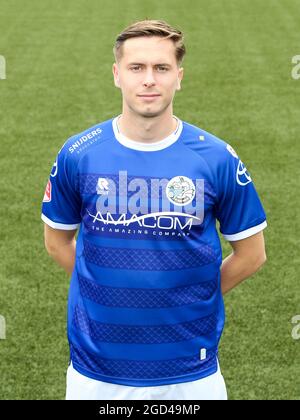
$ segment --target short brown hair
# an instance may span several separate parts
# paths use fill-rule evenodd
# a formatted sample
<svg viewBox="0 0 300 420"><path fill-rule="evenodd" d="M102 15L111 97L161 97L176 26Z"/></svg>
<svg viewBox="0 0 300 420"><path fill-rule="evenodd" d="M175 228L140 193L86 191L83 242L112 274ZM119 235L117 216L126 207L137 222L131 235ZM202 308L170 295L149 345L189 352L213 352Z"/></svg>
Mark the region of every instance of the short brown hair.
<svg viewBox="0 0 300 420"><path fill-rule="evenodd" d="M123 44L127 39L137 37L148 37L157 36L161 37L165 39L171 39L175 46L175 53L177 65L180 66L186 53L186 49L183 43L183 33L179 30L172 27L164 21L160 20L148 20L138 21L132 24L126 28L117 36L113 50L116 62L120 61L123 55L123 51L122 48Z"/></svg>

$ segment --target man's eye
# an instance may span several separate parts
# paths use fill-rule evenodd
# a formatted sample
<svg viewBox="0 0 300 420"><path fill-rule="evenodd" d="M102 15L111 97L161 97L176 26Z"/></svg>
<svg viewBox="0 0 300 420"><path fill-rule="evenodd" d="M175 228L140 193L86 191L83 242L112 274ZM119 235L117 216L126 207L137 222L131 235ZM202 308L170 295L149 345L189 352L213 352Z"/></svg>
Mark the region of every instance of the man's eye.
<svg viewBox="0 0 300 420"><path fill-rule="evenodd" d="M158 71L166 71L169 70L165 67L156 67L160 70ZM138 70L142 67L140 66L135 66L131 67L131 70Z"/></svg>

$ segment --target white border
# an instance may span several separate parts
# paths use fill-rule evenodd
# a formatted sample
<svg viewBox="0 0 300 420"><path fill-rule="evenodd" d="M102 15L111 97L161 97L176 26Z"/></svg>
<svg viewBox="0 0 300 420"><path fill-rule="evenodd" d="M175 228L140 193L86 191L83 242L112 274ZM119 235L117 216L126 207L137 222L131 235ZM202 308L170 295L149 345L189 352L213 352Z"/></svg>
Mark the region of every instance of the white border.
<svg viewBox="0 0 300 420"><path fill-rule="evenodd" d="M78 224L63 224L54 222L48 218L43 214L41 214L41 218L46 224L55 229L64 230L72 230L76 229L80 227L80 223Z"/></svg>
<svg viewBox="0 0 300 420"><path fill-rule="evenodd" d="M155 142L149 143L145 143L132 140L124 136L119 130L118 126L117 121L122 114L121 114L113 119L112 124L114 134L117 140L123 145L129 148L142 151L156 151L161 150L169 146L174 143L178 139L181 134L183 127L182 121L174 115L173 116L178 122L176 130L170 135L164 139Z"/></svg>
<svg viewBox="0 0 300 420"><path fill-rule="evenodd" d="M267 227L267 222L265 221L260 224L238 233L229 235L223 234L223 236L226 240L230 241L234 241L244 239L253 235L259 232L265 228Z"/></svg>

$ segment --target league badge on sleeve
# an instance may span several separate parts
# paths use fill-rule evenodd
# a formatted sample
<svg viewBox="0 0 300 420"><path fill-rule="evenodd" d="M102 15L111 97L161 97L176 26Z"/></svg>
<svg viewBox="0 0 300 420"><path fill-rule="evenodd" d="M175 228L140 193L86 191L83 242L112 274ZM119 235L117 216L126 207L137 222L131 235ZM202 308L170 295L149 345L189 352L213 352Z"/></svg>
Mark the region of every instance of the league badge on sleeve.
<svg viewBox="0 0 300 420"><path fill-rule="evenodd" d="M50 180L49 180L46 186L46 187L44 195L43 202L50 202L51 200L51 193L52 185Z"/></svg>

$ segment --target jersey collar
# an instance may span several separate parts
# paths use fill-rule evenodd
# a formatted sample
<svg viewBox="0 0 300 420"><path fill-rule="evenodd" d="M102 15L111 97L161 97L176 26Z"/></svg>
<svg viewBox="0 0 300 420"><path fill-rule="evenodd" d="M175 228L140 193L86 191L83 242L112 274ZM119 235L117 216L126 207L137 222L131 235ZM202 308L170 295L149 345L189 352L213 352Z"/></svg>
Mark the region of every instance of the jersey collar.
<svg viewBox="0 0 300 420"><path fill-rule="evenodd" d="M133 149L143 151L156 151L161 150L171 145L178 140L183 128L182 121L174 115L177 121L177 126L174 132L167 137L159 141L150 143L145 143L132 140L124 136L120 131L118 125L118 120L122 114L121 114L113 119L112 124L114 134L117 140L124 146Z"/></svg>

